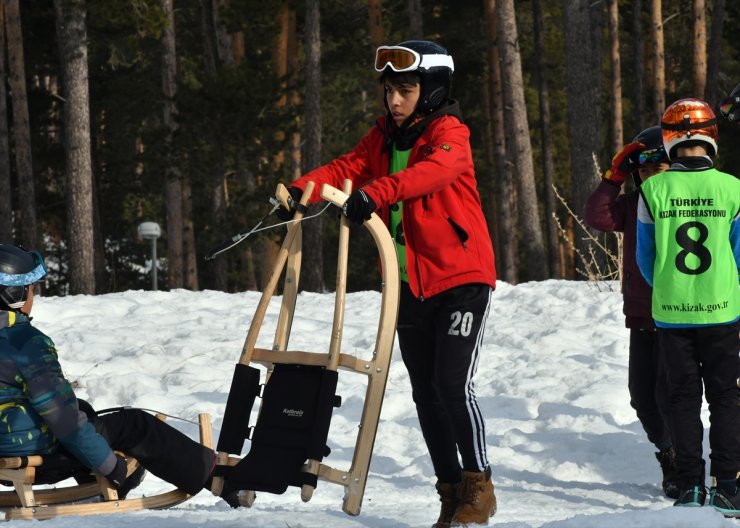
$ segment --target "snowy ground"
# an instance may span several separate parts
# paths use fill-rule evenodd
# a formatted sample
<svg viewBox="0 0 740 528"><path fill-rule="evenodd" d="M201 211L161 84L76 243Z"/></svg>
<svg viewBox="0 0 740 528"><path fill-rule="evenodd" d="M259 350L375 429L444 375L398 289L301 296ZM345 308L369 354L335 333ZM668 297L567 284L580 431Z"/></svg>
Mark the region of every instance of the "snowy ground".
<svg viewBox="0 0 740 528"><path fill-rule="evenodd" d="M738 527L709 508L673 508L659 488L659 466L630 405L627 389L627 330L623 328L620 294L585 282L549 281L514 286L499 282L488 323L476 386L485 421L499 510L490 524L508 528L637 527ZM97 296L39 297L34 306L34 324L55 339L66 375L78 384L78 394L100 409L123 404L158 410L194 421L198 412L211 413L217 438L232 373L259 297L259 293L228 294L216 292L134 292ZM411 528L431 526L438 509L433 473L419 430L405 370L396 347L361 514L353 518L341 512L343 489L321 481L310 503L301 502L299 489L291 488L281 497L260 492L252 509L232 510L221 500L205 492L173 509L94 517L67 517L44 522L43 527L146 526L150 528L195 527L342 527ZM333 312L333 295L300 294L289 348L297 350L327 351ZM364 387L351 372L341 372L339 391L344 405L334 413L329 443L333 453L325 463L348 469ZM374 343L380 295L375 291L348 295L343 352L369 354ZM272 304L258 346L271 347L278 303ZM131 496L164 492L169 486L151 476ZM195 439L198 429L188 422L169 421Z"/></svg>

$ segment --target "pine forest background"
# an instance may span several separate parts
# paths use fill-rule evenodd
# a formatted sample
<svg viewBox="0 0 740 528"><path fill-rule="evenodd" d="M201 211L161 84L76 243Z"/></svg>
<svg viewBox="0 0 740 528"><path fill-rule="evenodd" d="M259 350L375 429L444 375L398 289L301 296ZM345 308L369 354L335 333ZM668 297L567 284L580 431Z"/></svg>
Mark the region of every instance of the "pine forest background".
<svg viewBox="0 0 740 528"><path fill-rule="evenodd" d="M455 61L452 96L459 100L471 135L480 194L494 241L499 279L511 282L610 274L613 266L596 244L616 250L615 238L582 229L576 219L614 153L646 126L656 125L666 105L681 97L700 97L715 105L740 81L740 1L712 0L308 0L302 2L279 0L0 0L0 76L0 171L0 241L42 250L51 270L44 291L58 295L151 288L149 242L137 237L137 226L146 220L159 223L159 289L262 290L285 229L264 230L212 261L203 258L218 243L253 226L267 211L275 187L350 150L382 113L382 93L372 66L376 46L416 38L434 40L448 48ZM303 290L322 291L334 287L337 209L304 223ZM373 242L364 230L353 226L348 290L378 289L377 257ZM721 122L717 167L740 174L740 127Z"/></svg>

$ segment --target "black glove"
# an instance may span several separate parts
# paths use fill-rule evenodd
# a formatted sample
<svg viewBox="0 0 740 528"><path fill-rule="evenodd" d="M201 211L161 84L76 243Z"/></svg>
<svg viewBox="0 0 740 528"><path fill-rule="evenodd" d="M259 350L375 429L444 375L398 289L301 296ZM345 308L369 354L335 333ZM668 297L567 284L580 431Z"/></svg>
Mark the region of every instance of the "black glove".
<svg viewBox="0 0 740 528"><path fill-rule="evenodd" d="M290 208L291 209L287 209L283 207L278 208L276 212L277 218L282 221L288 221L292 219L296 210L292 203L298 204L302 196L303 192L299 188L290 185L287 189L291 200L287 201Z"/></svg>
<svg viewBox="0 0 740 528"><path fill-rule="evenodd" d="M127 462L125 458L116 453L116 464L114 468L106 477L114 488L117 490L119 499L124 500L129 492L140 485L148 472L140 463L128 477L127 475Z"/></svg>
<svg viewBox="0 0 740 528"><path fill-rule="evenodd" d="M105 477L110 481L111 485L117 489L120 489L126 480L127 474L127 463L125 458L121 456L116 454L116 464L112 471L108 473Z"/></svg>
<svg viewBox="0 0 740 528"><path fill-rule="evenodd" d="M362 224L365 221L370 219L371 215L377 207L374 201L361 189L352 192L349 197L342 206L342 213L351 221L358 224Z"/></svg>

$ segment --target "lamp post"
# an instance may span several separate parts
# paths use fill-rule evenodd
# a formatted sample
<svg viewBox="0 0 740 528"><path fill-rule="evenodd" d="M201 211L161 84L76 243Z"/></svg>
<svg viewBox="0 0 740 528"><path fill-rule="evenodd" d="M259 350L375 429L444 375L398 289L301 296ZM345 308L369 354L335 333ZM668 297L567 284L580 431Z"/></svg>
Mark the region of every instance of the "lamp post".
<svg viewBox="0 0 740 528"><path fill-rule="evenodd" d="M138 232L139 236L146 240L150 240L151 242L152 281L152 290L157 290L157 258L156 241L161 235L161 230L159 224L155 222L143 222L138 227Z"/></svg>

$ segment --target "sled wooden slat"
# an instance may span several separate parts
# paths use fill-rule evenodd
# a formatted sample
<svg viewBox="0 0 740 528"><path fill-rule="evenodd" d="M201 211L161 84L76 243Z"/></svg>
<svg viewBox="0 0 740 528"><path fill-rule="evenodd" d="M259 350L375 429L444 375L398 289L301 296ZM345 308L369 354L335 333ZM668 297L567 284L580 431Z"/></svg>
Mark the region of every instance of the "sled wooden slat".
<svg viewBox="0 0 740 528"><path fill-rule="evenodd" d="M326 367L330 370L337 370L342 340L346 299L347 273L347 269L349 238L350 231L348 218L341 214L340 218L338 244L337 267L335 293L335 305L333 322L329 348L329 363ZM349 195L352 188L351 180L345 180L343 188L344 195Z"/></svg>
<svg viewBox="0 0 740 528"><path fill-rule="evenodd" d="M330 359L328 354L302 351L277 351L255 348L252 352L252 361L263 364L300 364L312 366L325 366L329 364ZM338 359L338 370L348 370L367 375L376 370L375 361L347 354L339 354Z"/></svg>
<svg viewBox="0 0 740 528"><path fill-rule="evenodd" d="M25 467L37 467L41 465L44 457L35 455L25 457L12 457L0 458L0 469L15 469Z"/></svg>
<svg viewBox="0 0 740 528"><path fill-rule="evenodd" d="M94 515L133 511L144 509L161 509L173 506L183 502L191 496L182 490L174 490L163 494L146 497L87 504L66 504L30 507L31 508L14 508L6 511L6 520L29 519L45 520L64 515Z"/></svg>
<svg viewBox="0 0 740 528"><path fill-rule="evenodd" d="M95 496L100 495L100 489L96 481L89 483L75 486L34 490L34 497L36 505L59 503L88 499ZM17 507L22 505L18 494L14 491L2 491L0 494L0 508Z"/></svg>
<svg viewBox="0 0 740 528"><path fill-rule="evenodd" d="M345 488L343 511L351 515L359 515L363 496L384 394L391 357L398 311L399 283L398 263L394 245L382 220L374 214L363 224L370 231L380 254L382 274L382 296L380 317L374 353L375 371L370 374L358 435L352 462ZM348 196L331 187L324 185L321 191L322 198L338 205L344 203Z"/></svg>
<svg viewBox="0 0 740 528"><path fill-rule="evenodd" d="M277 256L274 269L266 285L262 296L255 312L249 331L245 340L239 362L243 364L249 364L251 357L251 352L254 348L271 298L275 291L283 268L288 260L289 254L298 234L301 230L301 220L303 216L302 211L297 211L293 218L294 222L290 224L286 236ZM305 206L313 191L314 186L313 182L309 182L299 203ZM295 265L300 265L300 259L293 259ZM286 331L290 325L284 324L282 330ZM297 292L297 284L293 287Z"/></svg>
<svg viewBox="0 0 740 528"><path fill-rule="evenodd" d="M43 456L30 456L27 463L34 466L23 467L26 462L20 457L0 458L0 480L13 482L15 491L0 492L0 508L5 509L5 520L28 519L44 520L67 515L94 515L150 509L161 509L176 505L190 498L190 494L178 489L160 494L146 497L119 500L116 492L105 478L100 477L94 482L64 487L33 489L33 485L37 468L43 466ZM212 448L213 440L210 415L203 413L199 415L200 442L204 445ZM128 456L128 472L129 476L137 467L139 462ZM100 497L100 502L77 503L96 497ZM164 415L156 415L164 421Z"/></svg>
<svg viewBox="0 0 740 528"><path fill-rule="evenodd" d="M319 480L344 486L345 492L342 510L351 515L359 515L389 369L398 310L399 284L398 264L395 248L386 226L376 214L372 214L370 219L362 224L369 230L378 249L382 269L381 302L377 335L372 356L364 358L341 351L346 297L347 264L350 230L348 220L342 216L340 222L336 285L333 323L327 352L287 350L297 297L301 250L300 221L290 224L277 258L273 272L264 290L251 322L239 360L240 364L259 363L268 367L264 380L268 379L275 364L295 364L324 367L330 370L346 370L367 376L367 390L350 470L342 470L316 460L307 460L301 471L316 475ZM271 297L275 294L277 282L286 267L282 302L272 349L255 347ZM341 207L351 191L351 182L346 181L341 191L325 184L320 191L323 199ZM241 459L220 451L218 455L219 464L236 465ZM305 502L311 498L313 487L305 484L301 490L301 497ZM305 205L313 190L310 182L300 199ZM250 507L255 495L253 490L243 490L249 498L241 503ZM284 196L286 192L279 186L277 195ZM294 219L301 220L302 214L296 211ZM220 489L217 482L214 491Z"/></svg>

